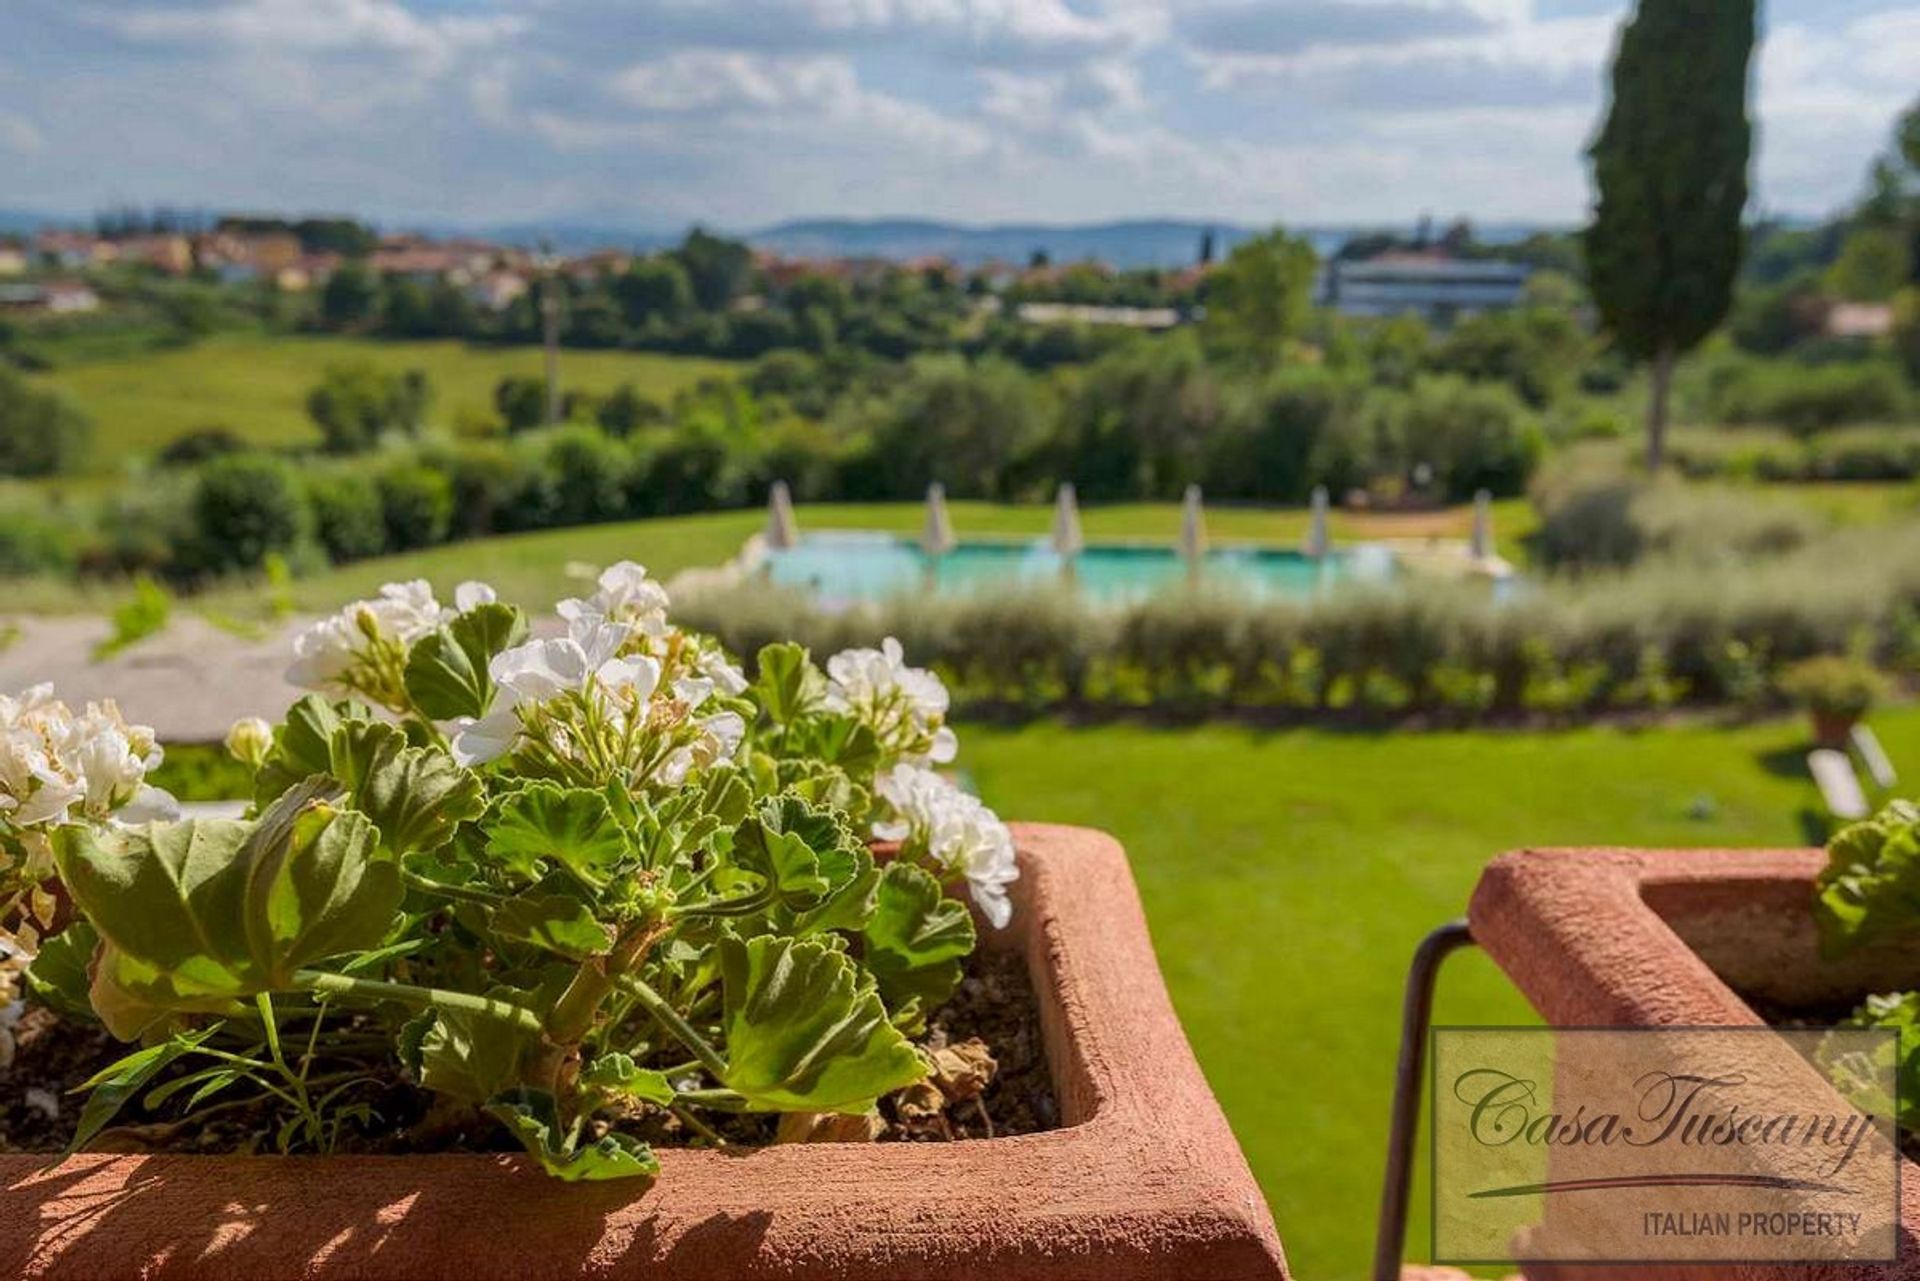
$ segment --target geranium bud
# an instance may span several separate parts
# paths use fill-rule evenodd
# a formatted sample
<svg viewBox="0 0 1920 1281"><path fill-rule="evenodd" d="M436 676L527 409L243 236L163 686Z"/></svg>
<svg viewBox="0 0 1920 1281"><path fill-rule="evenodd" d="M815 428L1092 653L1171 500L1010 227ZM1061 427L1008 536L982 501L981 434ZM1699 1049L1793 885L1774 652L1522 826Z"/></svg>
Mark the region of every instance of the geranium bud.
<svg viewBox="0 0 1920 1281"><path fill-rule="evenodd" d="M235 721L230 728L225 740L226 749L236 759L254 769L259 769L273 745L273 729L265 720L257 717L246 717Z"/></svg>

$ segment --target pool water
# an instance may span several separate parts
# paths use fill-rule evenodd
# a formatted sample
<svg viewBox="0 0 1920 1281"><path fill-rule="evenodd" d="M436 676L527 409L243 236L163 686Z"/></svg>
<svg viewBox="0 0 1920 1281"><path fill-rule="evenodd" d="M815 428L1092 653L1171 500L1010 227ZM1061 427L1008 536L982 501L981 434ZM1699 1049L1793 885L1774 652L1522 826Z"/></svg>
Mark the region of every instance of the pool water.
<svg viewBox="0 0 1920 1281"><path fill-rule="evenodd" d="M767 566L773 583L812 591L826 604L871 601L932 588L941 592L980 591L1007 584L1039 584L1062 579L1063 561L1046 541L967 541L937 560L927 557L914 540L883 533L806 533L793 548L768 553ZM1308 599L1343 583L1386 583L1396 576L1393 555L1383 548L1359 546L1316 559L1296 551L1227 546L1207 551L1199 569L1203 582L1264 597ZM1089 545L1075 560L1073 578L1080 591L1102 600L1135 600L1186 580L1189 569L1180 554L1169 546Z"/></svg>

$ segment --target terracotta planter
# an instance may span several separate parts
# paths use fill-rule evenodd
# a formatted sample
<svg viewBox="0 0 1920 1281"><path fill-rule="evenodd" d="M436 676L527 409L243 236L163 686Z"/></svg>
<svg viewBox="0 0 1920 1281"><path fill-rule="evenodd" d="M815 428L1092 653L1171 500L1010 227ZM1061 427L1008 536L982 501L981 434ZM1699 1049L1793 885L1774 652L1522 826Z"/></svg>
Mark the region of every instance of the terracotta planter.
<svg viewBox="0 0 1920 1281"><path fill-rule="evenodd" d="M1825 855L1821 850L1639 850L1604 848L1523 850L1496 859L1483 873L1469 906L1473 934L1547 1021L1557 1026L1694 1027L1761 1025L1745 996L1784 1008L1827 1006L1872 992L1920 986L1920 946L1869 948L1836 961L1822 961L1809 904ZM1892 1265L1826 1264L1636 1267L1632 1277L1677 1277L1910 1279L1920 1275L1920 1168L1903 1158L1900 1173L1901 1262ZM1576 1266L1526 1268L1529 1277L1595 1277L1605 1270Z"/></svg>
<svg viewBox="0 0 1920 1281"><path fill-rule="evenodd" d="M1851 713L1815 710L1811 712L1815 741L1818 746L1845 750L1848 745L1852 730L1861 718Z"/></svg>
<svg viewBox="0 0 1920 1281"><path fill-rule="evenodd" d="M1110 837L1082 829L1016 824L1022 875L1014 887L1015 925L982 937L1025 955L1038 999L1063 1128L1044 1134L955 1144L791 1145L736 1155L710 1151L663 1151L661 1180L642 1195L616 1184L559 1185L517 1158L478 1156L291 1158L83 1155L48 1168L27 1157L0 1158L0 1276L111 1279L332 1277L525 1281L575 1277L716 1278L1284 1278L1285 1264L1269 1213L1183 1036L1160 978L1123 851Z"/></svg>

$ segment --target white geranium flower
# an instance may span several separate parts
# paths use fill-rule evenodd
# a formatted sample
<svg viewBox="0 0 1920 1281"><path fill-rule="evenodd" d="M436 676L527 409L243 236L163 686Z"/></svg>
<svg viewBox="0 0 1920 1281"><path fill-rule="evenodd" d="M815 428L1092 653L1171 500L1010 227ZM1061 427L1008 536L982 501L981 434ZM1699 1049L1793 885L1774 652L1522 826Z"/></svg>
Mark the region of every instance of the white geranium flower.
<svg viewBox="0 0 1920 1281"><path fill-rule="evenodd" d="M701 734L694 742L677 748L666 757L655 773L659 781L667 787L679 787L694 770L710 768L716 764L733 760L745 735L746 724L738 713L722 712L695 722Z"/></svg>
<svg viewBox="0 0 1920 1281"><path fill-rule="evenodd" d="M467 767L483 764L505 755L512 747L520 732L520 720L511 707L497 707L482 718L463 717L454 722L455 732L450 743L451 753L458 764Z"/></svg>
<svg viewBox="0 0 1920 1281"><path fill-rule="evenodd" d="M730 697L737 697L745 693L750 683L740 669L729 660L724 652L716 646L709 645L702 648L694 665L700 674L724 695Z"/></svg>
<svg viewBox="0 0 1920 1281"><path fill-rule="evenodd" d="M431 586L424 578L400 583L388 583L383 586L378 597L361 604L374 613L382 629L408 644L430 632L453 617L452 611L444 609L434 597Z"/></svg>
<svg viewBox="0 0 1920 1281"><path fill-rule="evenodd" d="M464 613L481 605L495 603L498 598L495 589L487 583L476 580L470 580L457 585L454 595L455 608L459 613Z"/></svg>
<svg viewBox="0 0 1920 1281"><path fill-rule="evenodd" d="M57 750L59 756L85 787L84 804L88 812L103 815L130 801L141 787L146 770L159 764L161 753L150 732L127 727L112 706L90 705L85 714L69 722Z"/></svg>
<svg viewBox="0 0 1920 1281"><path fill-rule="evenodd" d="M495 705L484 719L460 721L452 746L457 759L468 766L494 759L510 749L520 725L519 709L597 685L603 697L617 693L643 704L652 694L660 679L660 663L647 656L624 658L615 656L626 638L626 628L589 615L574 619L567 637L531 641L493 656L488 671L498 689Z"/></svg>
<svg viewBox="0 0 1920 1281"><path fill-rule="evenodd" d="M163 758L151 727L126 723L113 701L90 704L78 715L53 697L49 686L38 686L17 697L0 697L0 813L16 828L42 828L77 819L107 820L122 815L137 804L136 815L144 814L166 794L144 783L145 774Z"/></svg>
<svg viewBox="0 0 1920 1281"><path fill-rule="evenodd" d="M180 820L183 812L177 799L165 789L143 784L136 791L132 799L113 815L114 822L124 825L137 825L152 822L170 822Z"/></svg>
<svg viewBox="0 0 1920 1281"><path fill-rule="evenodd" d="M384 584L377 597L351 603L333 615L314 622L294 638L295 659L286 672L286 679L295 686L322 691L358 690L384 702L388 693L373 677L385 658L389 667L404 661L404 648L456 615L438 604L426 579Z"/></svg>
<svg viewBox="0 0 1920 1281"><path fill-rule="evenodd" d="M910 763L947 763L957 755L957 736L944 724L951 696L938 676L926 669L908 666L898 639L887 637L879 649L855 648L831 656L826 666L829 682L825 703L830 710L852 715L870 726L883 746Z"/></svg>
<svg viewBox="0 0 1920 1281"><path fill-rule="evenodd" d="M288 682L302 688L324 690L336 684L351 669L363 637L351 612L343 612L314 623L293 638L294 660L285 673Z"/></svg>
<svg viewBox="0 0 1920 1281"><path fill-rule="evenodd" d="M965 877L976 905L995 928L1002 928L1011 920L1012 906L1005 887L1019 876L1013 840L1005 824L976 797L963 792L937 773L916 765L902 764L877 780L877 793L892 811L893 819L874 823L875 837L902 842L908 854L929 860L945 878Z"/></svg>
<svg viewBox="0 0 1920 1281"><path fill-rule="evenodd" d="M670 600L663 586L648 576L644 567L632 561L622 561L604 570L598 577L598 590L587 599L571 598L559 602L555 610L570 623L594 617L625 625L632 632L654 640L665 635Z"/></svg>

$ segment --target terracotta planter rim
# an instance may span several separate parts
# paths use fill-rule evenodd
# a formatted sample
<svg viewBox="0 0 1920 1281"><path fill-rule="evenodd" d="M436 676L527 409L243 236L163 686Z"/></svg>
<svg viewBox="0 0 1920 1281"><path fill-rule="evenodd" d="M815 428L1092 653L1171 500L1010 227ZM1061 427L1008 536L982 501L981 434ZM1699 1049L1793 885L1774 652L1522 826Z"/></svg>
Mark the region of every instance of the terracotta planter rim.
<svg viewBox="0 0 1920 1281"><path fill-rule="evenodd" d="M1814 925L1808 905L1827 854L1815 848L1665 850L1587 847L1523 849L1496 858L1484 871L1471 899L1469 917L1474 937L1549 1023L1557 1027L1766 1027L1766 1023L1721 972L1736 974L1749 989L1817 991L1830 998L1879 972L1895 952L1867 949L1839 963L1815 963ZM1901 1260L1890 1264L1828 1262L1638 1265L1636 1275L1679 1278L1732 1277L1760 1281L1915 1281L1920 1272L1920 1167L1903 1156L1899 1176ZM1526 1267L1539 1280L1589 1275L1592 1269L1570 1264Z"/></svg>
<svg viewBox="0 0 1920 1281"><path fill-rule="evenodd" d="M660 1181L642 1194L623 1184L559 1185L517 1157L482 1155L299 1157L79 1155L50 1167L39 1157L0 1157L0 1275L27 1278L262 1278L283 1276L466 1281L643 1276L650 1279L960 1277L1099 1278L1104 1281L1176 1275L1257 1279L1284 1278L1286 1263L1266 1205L1186 1042L1160 977L1123 850L1110 836L1080 828L1014 823L1022 875L1013 885L1015 922L1007 931L982 930L987 945L1023 952L1034 987L1063 1128L1032 1135L941 1144L784 1145L740 1153L664 1149Z"/></svg>

